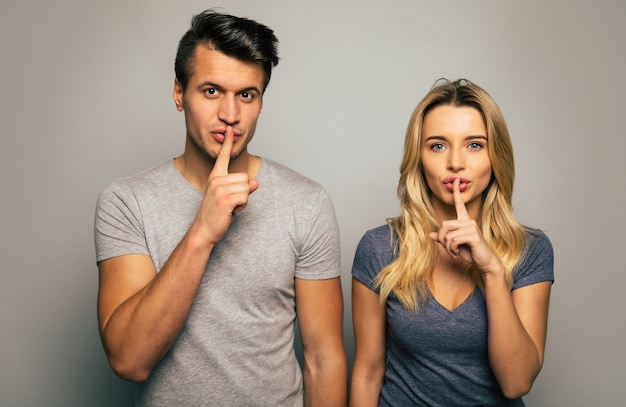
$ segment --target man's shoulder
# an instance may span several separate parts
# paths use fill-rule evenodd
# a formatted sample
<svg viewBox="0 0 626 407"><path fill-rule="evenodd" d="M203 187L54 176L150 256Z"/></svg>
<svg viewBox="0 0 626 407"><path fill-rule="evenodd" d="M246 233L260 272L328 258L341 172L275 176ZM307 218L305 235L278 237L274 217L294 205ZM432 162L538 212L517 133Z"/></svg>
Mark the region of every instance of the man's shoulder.
<svg viewBox="0 0 626 407"><path fill-rule="evenodd" d="M334 209L331 197L322 184L284 165L268 159L263 158L262 170L257 178L259 182L259 191L263 191L259 196L272 201L280 201L280 205L291 208L298 213L308 216L313 216L321 212L328 213L332 213Z"/></svg>
<svg viewBox="0 0 626 407"><path fill-rule="evenodd" d="M171 177L175 168L172 160L167 160L169 161L162 162L149 168L143 170L134 174L121 177L112 182L112 184L118 184L131 186L134 185L161 179Z"/></svg>
<svg viewBox="0 0 626 407"><path fill-rule="evenodd" d="M280 184L291 187L307 187L316 190L324 189L320 183L285 165L267 158L263 158L263 175L267 177L274 184Z"/></svg>
<svg viewBox="0 0 626 407"><path fill-rule="evenodd" d="M127 190L138 191L148 189L158 188L158 186L171 183L172 177L176 175L175 168L172 161L170 160L156 165L136 173L118 178L109 183L101 192Z"/></svg>
<svg viewBox="0 0 626 407"><path fill-rule="evenodd" d="M163 194L168 195L175 188L177 184L174 180L177 173L172 161L167 161L144 170L135 174L118 178L108 184L99 194L98 201L102 204L109 201L115 202L122 201L126 202L131 201L140 201L144 199L154 199Z"/></svg>

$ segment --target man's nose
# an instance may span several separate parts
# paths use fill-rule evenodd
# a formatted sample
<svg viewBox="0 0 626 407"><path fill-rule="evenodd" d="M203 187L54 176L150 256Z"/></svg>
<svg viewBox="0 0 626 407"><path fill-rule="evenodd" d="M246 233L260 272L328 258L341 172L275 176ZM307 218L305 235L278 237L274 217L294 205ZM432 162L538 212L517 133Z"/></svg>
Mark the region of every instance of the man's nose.
<svg viewBox="0 0 626 407"><path fill-rule="evenodd" d="M231 124L237 123L240 118L240 113L238 104L234 97L226 96L221 100L218 115L219 119L226 123Z"/></svg>

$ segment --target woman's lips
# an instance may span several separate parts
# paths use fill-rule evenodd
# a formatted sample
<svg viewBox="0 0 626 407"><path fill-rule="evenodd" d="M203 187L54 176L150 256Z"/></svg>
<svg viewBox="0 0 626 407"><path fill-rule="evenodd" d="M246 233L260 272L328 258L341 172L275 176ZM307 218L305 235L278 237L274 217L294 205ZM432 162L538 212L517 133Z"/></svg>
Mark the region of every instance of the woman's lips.
<svg viewBox="0 0 626 407"><path fill-rule="evenodd" d="M449 177L445 179L444 179L443 183L449 192L453 192L454 186L454 181L459 178L459 188L460 192L464 192L468 187L470 182L468 179L460 177Z"/></svg>

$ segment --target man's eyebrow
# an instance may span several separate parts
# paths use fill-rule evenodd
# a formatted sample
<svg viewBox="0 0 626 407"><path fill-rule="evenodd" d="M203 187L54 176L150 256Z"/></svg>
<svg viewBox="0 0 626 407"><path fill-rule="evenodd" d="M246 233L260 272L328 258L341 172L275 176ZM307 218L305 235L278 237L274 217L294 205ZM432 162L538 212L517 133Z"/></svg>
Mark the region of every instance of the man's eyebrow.
<svg viewBox="0 0 626 407"><path fill-rule="evenodd" d="M254 92L260 94L262 93L259 88L258 88L255 86L251 86L243 89L236 93L250 92Z"/></svg>
<svg viewBox="0 0 626 407"><path fill-rule="evenodd" d="M196 87L199 89L205 87L213 87L218 89L222 89L223 88L219 85L215 83L208 81L204 81L206 82L201 83Z"/></svg>
<svg viewBox="0 0 626 407"><path fill-rule="evenodd" d="M210 81L206 81L204 82L199 84L197 88L200 89L206 87L212 87L220 90L224 90L223 87L218 84L214 83ZM254 92L260 94L261 94L261 92L259 88L255 86L250 86L239 90L235 93Z"/></svg>

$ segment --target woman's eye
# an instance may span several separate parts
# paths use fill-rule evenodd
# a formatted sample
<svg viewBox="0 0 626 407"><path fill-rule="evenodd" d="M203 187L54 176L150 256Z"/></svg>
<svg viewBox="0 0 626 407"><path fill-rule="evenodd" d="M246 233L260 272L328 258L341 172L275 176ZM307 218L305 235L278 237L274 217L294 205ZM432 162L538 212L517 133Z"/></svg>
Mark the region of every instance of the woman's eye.
<svg viewBox="0 0 626 407"><path fill-rule="evenodd" d="M473 150L477 150L482 148L483 147L482 144L475 142L473 142L469 144L469 148Z"/></svg>
<svg viewBox="0 0 626 407"><path fill-rule="evenodd" d="M434 151L439 151L443 149L444 147L445 146L441 143L433 143L430 148Z"/></svg>

